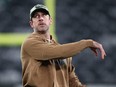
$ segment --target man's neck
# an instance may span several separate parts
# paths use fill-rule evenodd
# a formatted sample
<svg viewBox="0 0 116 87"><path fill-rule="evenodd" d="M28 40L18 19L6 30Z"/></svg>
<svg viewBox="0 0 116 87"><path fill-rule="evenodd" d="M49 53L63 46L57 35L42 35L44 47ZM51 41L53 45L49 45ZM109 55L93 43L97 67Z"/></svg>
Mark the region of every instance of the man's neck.
<svg viewBox="0 0 116 87"><path fill-rule="evenodd" d="M48 32L43 33L39 32L33 32L39 34L43 36L48 40L50 40L50 33Z"/></svg>
<svg viewBox="0 0 116 87"><path fill-rule="evenodd" d="M50 40L50 33L46 33L45 35L44 33L45 38L49 40Z"/></svg>

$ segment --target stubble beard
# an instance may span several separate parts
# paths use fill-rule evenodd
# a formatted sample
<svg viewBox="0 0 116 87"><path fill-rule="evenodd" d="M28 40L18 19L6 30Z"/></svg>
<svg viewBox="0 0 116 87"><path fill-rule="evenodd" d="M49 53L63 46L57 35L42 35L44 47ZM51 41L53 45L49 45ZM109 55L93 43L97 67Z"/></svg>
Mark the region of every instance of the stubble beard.
<svg viewBox="0 0 116 87"><path fill-rule="evenodd" d="M38 27L40 28L36 29L36 32L43 34L47 33L49 29L49 27L45 26L47 27Z"/></svg>

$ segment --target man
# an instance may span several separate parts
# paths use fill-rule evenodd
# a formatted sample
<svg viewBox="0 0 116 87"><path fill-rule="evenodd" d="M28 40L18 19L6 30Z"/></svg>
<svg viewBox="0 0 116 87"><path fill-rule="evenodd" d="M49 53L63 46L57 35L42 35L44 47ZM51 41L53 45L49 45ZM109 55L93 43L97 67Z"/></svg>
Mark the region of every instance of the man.
<svg viewBox="0 0 116 87"><path fill-rule="evenodd" d="M100 44L95 41L88 39L90 40L82 40L77 42L64 44L60 44L55 41L50 34L49 30L49 26L51 25L52 20L49 12L46 6L40 4L36 4L30 11L30 25L32 28L34 32L30 35L27 38L22 45L21 50L21 59L22 63L23 79L22 77L24 87L84 87L86 86L82 85L77 76L76 77L74 70L76 69L72 66L71 62L72 58L71 56L73 56L79 53L84 50L84 49L89 48L97 55L97 50L98 48L101 53L101 56L103 60L105 55L106 55L104 50L101 44Z"/></svg>

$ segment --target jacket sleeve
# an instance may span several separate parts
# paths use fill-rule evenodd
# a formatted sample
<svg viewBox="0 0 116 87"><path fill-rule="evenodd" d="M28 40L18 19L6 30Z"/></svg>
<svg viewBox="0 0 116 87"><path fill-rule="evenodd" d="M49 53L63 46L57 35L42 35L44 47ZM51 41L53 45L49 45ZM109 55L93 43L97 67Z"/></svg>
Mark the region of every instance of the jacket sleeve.
<svg viewBox="0 0 116 87"><path fill-rule="evenodd" d="M56 58L66 58L77 54L78 53L79 53L86 48L93 45L93 44L92 40L82 40L77 42L65 44L60 45L56 45L49 43L49 44L42 41L40 41L36 39L30 39L26 41L25 41L22 47L23 50L27 53L34 58L38 60L46 60Z"/></svg>
<svg viewBox="0 0 116 87"><path fill-rule="evenodd" d="M72 65L71 60L72 62L72 58L68 59L70 60L69 65L69 87L87 87L81 83L78 78L76 74L75 73L75 67Z"/></svg>

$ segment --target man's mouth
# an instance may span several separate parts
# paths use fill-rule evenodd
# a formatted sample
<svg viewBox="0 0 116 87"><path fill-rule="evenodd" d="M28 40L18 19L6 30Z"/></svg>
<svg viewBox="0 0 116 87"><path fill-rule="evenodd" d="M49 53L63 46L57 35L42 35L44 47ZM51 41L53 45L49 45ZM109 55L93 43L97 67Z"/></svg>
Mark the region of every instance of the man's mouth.
<svg viewBox="0 0 116 87"><path fill-rule="evenodd" d="M39 25L45 25L45 23L39 23Z"/></svg>

